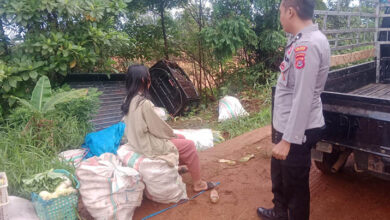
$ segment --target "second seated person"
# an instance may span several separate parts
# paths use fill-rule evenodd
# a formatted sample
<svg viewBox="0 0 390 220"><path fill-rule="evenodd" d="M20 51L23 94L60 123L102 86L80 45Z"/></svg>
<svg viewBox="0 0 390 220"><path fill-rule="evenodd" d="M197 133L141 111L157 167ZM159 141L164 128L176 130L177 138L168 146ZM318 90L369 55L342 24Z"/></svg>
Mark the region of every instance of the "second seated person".
<svg viewBox="0 0 390 220"><path fill-rule="evenodd" d="M215 187L216 183L203 181L201 177L199 157L198 156L194 142L190 140L186 140L183 136L174 134L173 129L156 114L154 105L150 100L150 95L149 90L151 83L150 73L147 67L143 65L133 65L128 68L126 79L127 96L122 106L126 126L125 133L129 144L135 152L150 158L165 160L171 167L177 165L177 160L182 165L186 165L193 181L193 191L198 192L205 190L209 190Z"/></svg>

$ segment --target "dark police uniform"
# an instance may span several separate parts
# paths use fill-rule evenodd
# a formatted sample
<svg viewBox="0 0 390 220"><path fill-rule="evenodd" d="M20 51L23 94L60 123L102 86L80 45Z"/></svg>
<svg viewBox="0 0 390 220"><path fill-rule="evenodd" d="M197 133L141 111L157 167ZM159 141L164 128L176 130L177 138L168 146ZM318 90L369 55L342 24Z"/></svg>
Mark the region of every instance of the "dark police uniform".
<svg viewBox="0 0 390 220"><path fill-rule="evenodd" d="M311 162L311 148L320 140L321 134L325 124L324 121L322 104L320 96L324 89L328 74L330 63L330 49L328 41L325 35L319 31L317 23L305 28L295 36L289 39L286 49L284 59L280 66L281 73L277 83L274 103L273 120L273 126L276 131L275 145L283 139L291 144L291 148L286 160L278 160L272 157L271 164L272 191L274 194L275 211L284 212L288 212L289 220L302 220L309 219L310 203L309 178L309 174Z"/></svg>

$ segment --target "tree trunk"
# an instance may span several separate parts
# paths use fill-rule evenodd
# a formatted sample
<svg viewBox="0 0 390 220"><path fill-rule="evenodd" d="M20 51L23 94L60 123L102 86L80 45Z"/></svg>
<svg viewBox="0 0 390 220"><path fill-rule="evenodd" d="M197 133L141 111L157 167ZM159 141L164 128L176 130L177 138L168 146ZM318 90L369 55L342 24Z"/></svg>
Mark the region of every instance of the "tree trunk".
<svg viewBox="0 0 390 220"><path fill-rule="evenodd" d="M222 85L224 78L224 74L223 65L221 61L220 64L221 73L220 78L220 85Z"/></svg>
<svg viewBox="0 0 390 220"><path fill-rule="evenodd" d="M250 62L249 56L247 52L247 50L244 46L243 51L244 51L244 55L247 65L247 67L250 67L251 63Z"/></svg>
<svg viewBox="0 0 390 220"><path fill-rule="evenodd" d="M202 48L202 44L200 39L198 39L198 43L199 59L199 76L200 88L199 93L201 97L202 94L202 52L203 52ZM202 30L202 0L199 0L199 22L198 20L199 34ZM207 97L206 99L206 106L207 104Z"/></svg>
<svg viewBox="0 0 390 220"><path fill-rule="evenodd" d="M210 74L208 74L206 75L205 73L205 77L209 86L210 94L211 92L211 97L213 100L214 102L215 100L215 96L213 91L213 87L211 83L209 78ZM207 105L207 100L206 102L206 107Z"/></svg>
<svg viewBox="0 0 390 220"><path fill-rule="evenodd" d="M164 55L166 60L170 59L169 58L168 51L168 45L166 32L165 21L165 17L164 13L165 9L164 5L164 1L161 1L160 6L160 10L161 22L163 35L164 41Z"/></svg>
<svg viewBox="0 0 390 220"><path fill-rule="evenodd" d="M194 72L195 84L196 88L198 88L199 91L199 81L197 73L196 65L196 61L194 59L193 64Z"/></svg>
<svg viewBox="0 0 390 220"><path fill-rule="evenodd" d="M9 53L8 48L8 44L7 35L6 37L3 25L3 21L1 17L0 19L0 46L3 47L4 51L4 54L3 55L8 55ZM0 54L1 55L3 54Z"/></svg>

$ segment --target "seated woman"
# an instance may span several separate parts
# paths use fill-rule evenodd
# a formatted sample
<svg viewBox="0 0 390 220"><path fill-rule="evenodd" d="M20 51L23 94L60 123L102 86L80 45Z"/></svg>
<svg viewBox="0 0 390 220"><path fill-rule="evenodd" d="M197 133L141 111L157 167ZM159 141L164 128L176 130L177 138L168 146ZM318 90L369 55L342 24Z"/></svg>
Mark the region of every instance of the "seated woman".
<svg viewBox="0 0 390 220"><path fill-rule="evenodd" d="M154 105L150 100L149 89L151 84L151 80L148 68L142 65L133 65L128 68L126 79L127 98L122 106L122 110L125 116L124 119L126 126L125 133L129 144L135 152L150 158L161 159L165 160L171 167L179 164L187 166L192 178L193 184L193 190L197 192L214 188L216 184L212 182L206 182L201 179L199 158L193 141L187 140L182 136L176 136L170 126L158 116L154 109Z"/></svg>

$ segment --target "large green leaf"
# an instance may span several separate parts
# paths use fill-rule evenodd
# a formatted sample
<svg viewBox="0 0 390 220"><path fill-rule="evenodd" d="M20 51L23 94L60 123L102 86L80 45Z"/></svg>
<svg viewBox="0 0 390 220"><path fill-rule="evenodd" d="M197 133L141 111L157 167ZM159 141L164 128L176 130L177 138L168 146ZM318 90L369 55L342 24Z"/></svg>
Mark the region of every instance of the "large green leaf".
<svg viewBox="0 0 390 220"><path fill-rule="evenodd" d="M42 109L42 112L45 113L49 111L54 110L55 106L55 105L73 100L74 99L82 97L87 95L88 91L87 89L81 89L77 90L73 90L68 92L62 92L55 95L48 100L44 105Z"/></svg>
<svg viewBox="0 0 390 220"><path fill-rule="evenodd" d="M47 76L42 76L38 81L33 91L30 103L35 108L40 112L42 112L42 109L44 105L48 100L51 96L51 87L50 82Z"/></svg>
<svg viewBox="0 0 390 220"><path fill-rule="evenodd" d="M39 110L37 109L33 106L33 104L32 106L30 102L24 99L19 98L14 96L10 96L13 98L19 101L19 103L28 108L32 111L36 112L37 111Z"/></svg>

